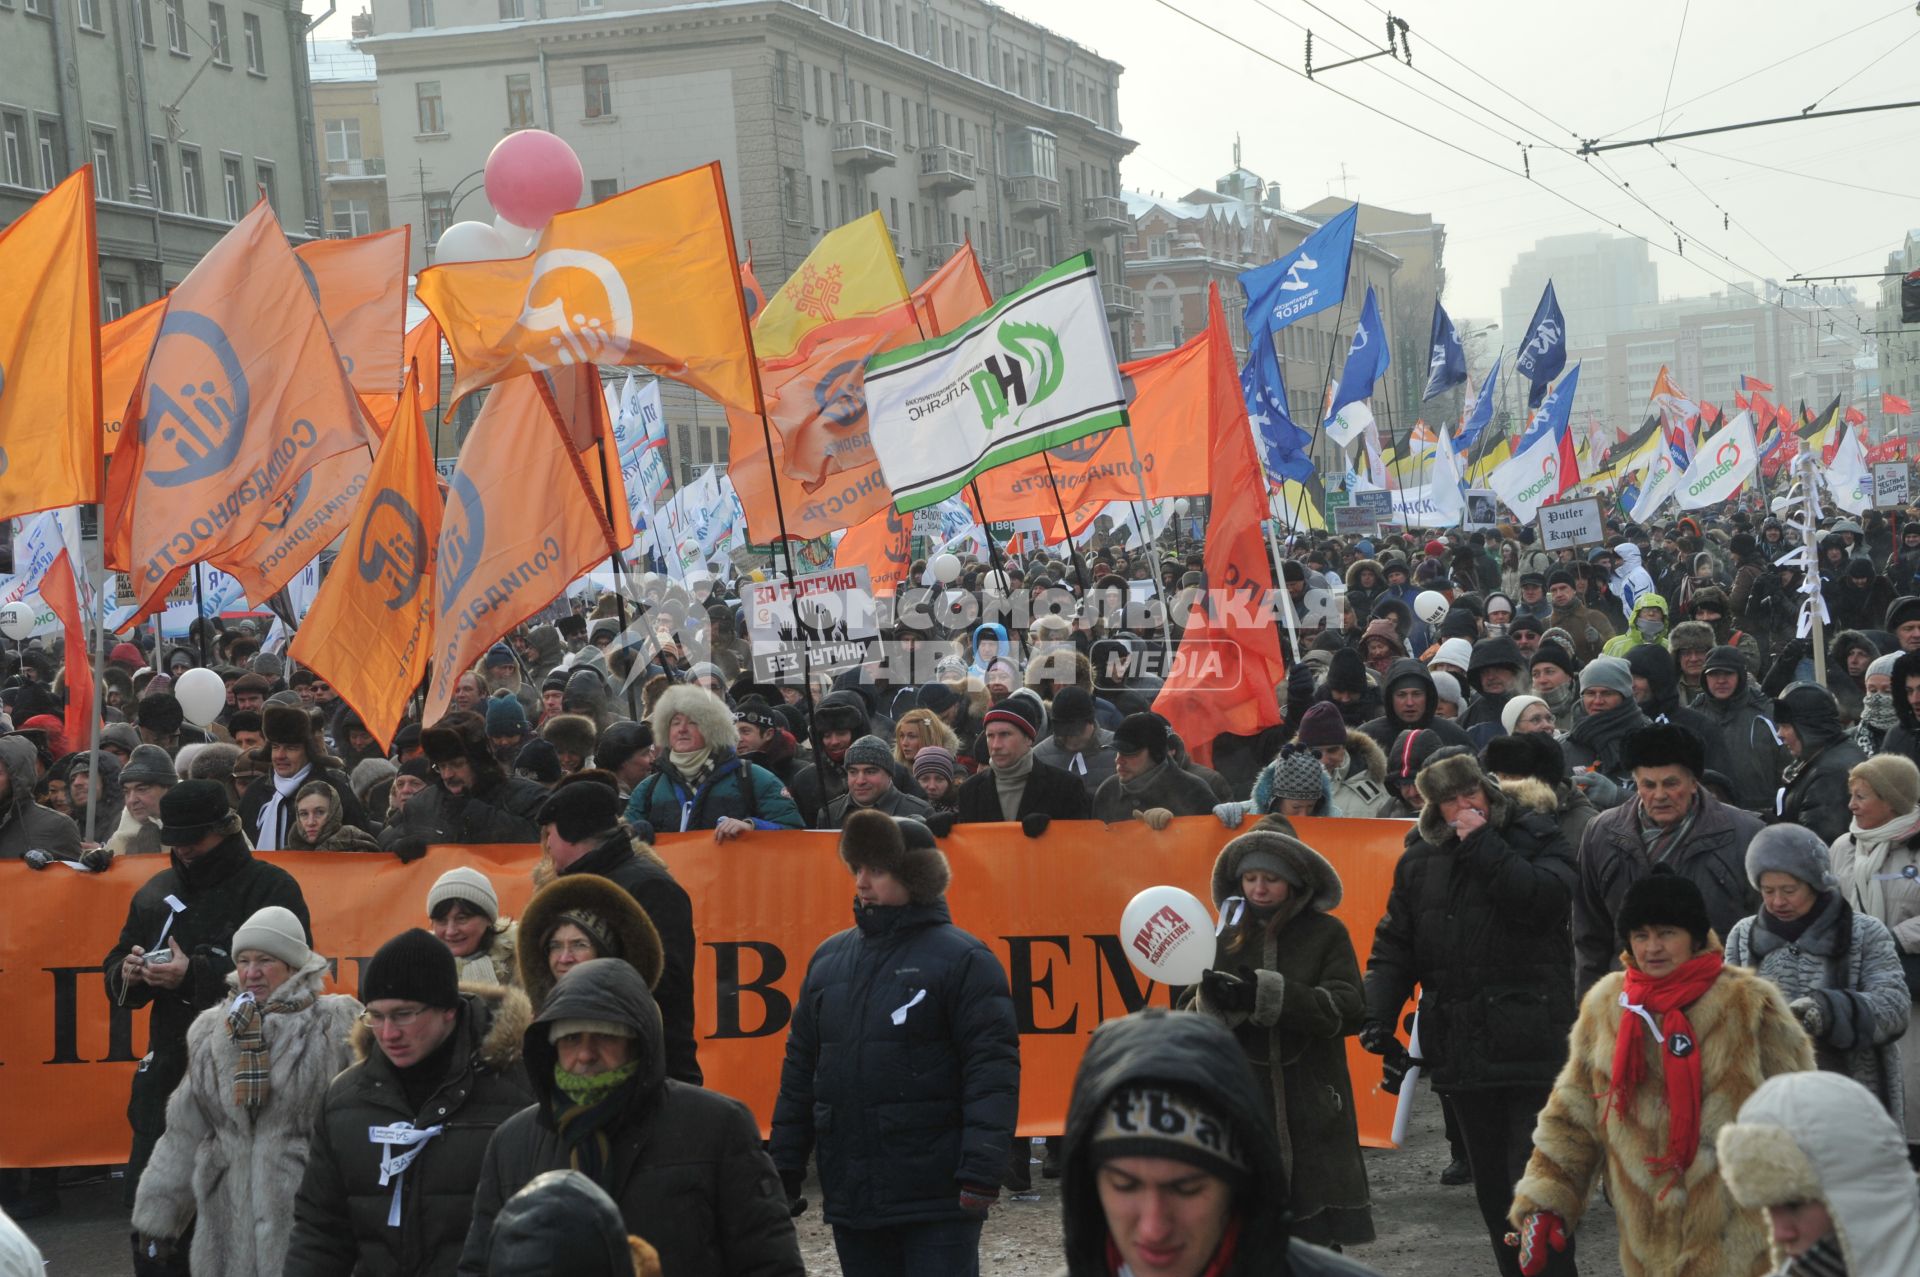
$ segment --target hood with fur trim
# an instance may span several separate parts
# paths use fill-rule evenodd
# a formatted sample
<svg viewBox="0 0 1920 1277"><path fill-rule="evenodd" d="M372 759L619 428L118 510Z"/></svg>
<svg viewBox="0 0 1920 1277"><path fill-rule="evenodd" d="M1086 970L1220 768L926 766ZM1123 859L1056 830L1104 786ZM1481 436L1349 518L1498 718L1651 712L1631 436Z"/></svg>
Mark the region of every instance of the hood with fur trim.
<svg viewBox="0 0 1920 1277"><path fill-rule="evenodd" d="M1530 777L1515 779L1502 779L1497 782L1500 789L1517 807L1550 816L1558 816L1560 802L1559 797L1554 787L1541 780Z"/></svg>
<svg viewBox="0 0 1920 1277"><path fill-rule="evenodd" d="M1386 587L1384 568L1379 561L1371 558L1362 558L1354 561L1346 570L1344 578L1348 591L1364 591L1370 588L1376 592ZM1375 575L1375 584L1371 587L1367 587L1360 583L1360 572L1370 569Z"/></svg>
<svg viewBox="0 0 1920 1277"><path fill-rule="evenodd" d="M1231 840L1217 856L1211 878L1213 902L1217 910L1228 898L1242 895L1240 864L1248 854L1258 851L1273 855L1299 877L1306 887L1309 907L1320 912L1329 912L1338 907L1343 896L1343 884L1332 864L1305 843L1276 829L1257 826Z"/></svg>
<svg viewBox="0 0 1920 1277"><path fill-rule="evenodd" d="M668 737L668 728L674 716L684 714L698 727L707 746L716 751L738 749L738 732L730 710L722 700L708 692L689 684L679 684L668 688L653 705L648 717L656 741L665 750Z"/></svg>
<svg viewBox="0 0 1920 1277"><path fill-rule="evenodd" d="M656 986L664 969L664 945L652 920L631 894L608 878L584 873L557 877L536 891L523 913L519 926L522 941L517 948L516 958L521 984L534 1006L543 1006L556 980L547 964L547 942L566 914L580 912L594 916L612 935L619 951L594 955L619 958L634 966L650 989Z"/></svg>
<svg viewBox="0 0 1920 1277"><path fill-rule="evenodd" d="M1387 769L1387 758L1380 745L1364 732L1349 728L1346 745L1349 756L1349 776L1356 762L1363 767L1367 775L1377 784L1385 784Z"/></svg>
<svg viewBox="0 0 1920 1277"><path fill-rule="evenodd" d="M505 1072L521 1059L522 1037L534 1018L533 1007L527 994L516 988L463 982L459 987L464 1003L467 1023L455 1030L467 1032L474 1039L473 1055L482 1066L495 1073ZM355 1062L363 1062L379 1054L373 1031L357 1020L349 1037Z"/></svg>

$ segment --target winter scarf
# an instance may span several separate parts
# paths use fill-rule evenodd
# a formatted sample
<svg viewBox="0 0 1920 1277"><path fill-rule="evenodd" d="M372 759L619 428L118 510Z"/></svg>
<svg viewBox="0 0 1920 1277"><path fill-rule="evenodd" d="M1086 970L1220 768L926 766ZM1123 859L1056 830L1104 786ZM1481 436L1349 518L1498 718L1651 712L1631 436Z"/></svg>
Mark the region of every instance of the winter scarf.
<svg viewBox="0 0 1920 1277"><path fill-rule="evenodd" d="M1849 1271L1842 1246L1836 1233L1829 1233L1802 1255L1792 1258L1781 1271L1787 1277L1847 1277Z"/></svg>
<svg viewBox="0 0 1920 1277"><path fill-rule="evenodd" d="M1865 913L1885 918L1885 896L1881 881L1882 870L1892 847L1905 841L1920 829L1920 808L1901 816L1896 816L1877 828L1863 830L1855 818L1849 829L1855 849L1851 895Z"/></svg>
<svg viewBox="0 0 1920 1277"><path fill-rule="evenodd" d="M700 750L688 752L670 751L669 761L675 771L692 786L696 788L704 781L711 768L711 746L704 745Z"/></svg>
<svg viewBox="0 0 1920 1277"><path fill-rule="evenodd" d="M1899 723L1891 692L1866 692L1863 697L1860 723L1884 733Z"/></svg>
<svg viewBox="0 0 1920 1277"><path fill-rule="evenodd" d="M267 1014L299 1012L313 1005L316 997L312 991L273 996L263 1005L250 993L240 993L229 1009L227 1020L229 1034L236 1051L234 1082L234 1102L247 1110L250 1118L257 1117L270 1098L270 1053L264 1036L264 1018Z"/></svg>
<svg viewBox="0 0 1920 1277"><path fill-rule="evenodd" d="M1684 1009L1702 997L1720 975L1724 961L1722 952L1701 953L1659 979L1628 966L1620 999L1623 1012L1612 1067L1612 1082L1603 1114L1629 1102L1645 1073L1643 1034L1649 1030L1664 1048L1662 1057L1664 1091L1669 1112L1668 1146L1665 1156L1646 1159L1655 1174L1672 1174L1677 1185L1698 1151L1702 1102L1700 1047Z"/></svg>
<svg viewBox="0 0 1920 1277"><path fill-rule="evenodd" d="M1688 811L1674 826L1667 828L1660 827L1650 816L1642 804L1637 811L1640 836L1650 865L1662 864L1673 849L1684 844L1688 838L1702 805L1697 793Z"/></svg>
<svg viewBox="0 0 1920 1277"><path fill-rule="evenodd" d="M270 772L270 777L274 791L260 812L256 850L280 850L284 841L292 810L291 803L296 792L312 773L313 765L309 763L293 776L286 779Z"/></svg>
<svg viewBox="0 0 1920 1277"><path fill-rule="evenodd" d="M1171 765L1169 761L1165 760L1149 767L1132 779L1120 778L1120 786L1123 792L1134 795L1150 792L1167 773Z"/></svg>
<svg viewBox="0 0 1920 1277"><path fill-rule="evenodd" d="M591 1077L576 1076L555 1063L554 1080L557 1090L553 1103L557 1131L572 1168L584 1173L603 1186L611 1145L606 1131L627 1109L625 1090L639 1072L639 1061L634 1061Z"/></svg>
<svg viewBox="0 0 1920 1277"><path fill-rule="evenodd" d="M996 763L989 763L995 778L997 793L1004 820L1011 821L1018 818L1018 810L1034 764L1030 750L1015 762L1004 766Z"/></svg>

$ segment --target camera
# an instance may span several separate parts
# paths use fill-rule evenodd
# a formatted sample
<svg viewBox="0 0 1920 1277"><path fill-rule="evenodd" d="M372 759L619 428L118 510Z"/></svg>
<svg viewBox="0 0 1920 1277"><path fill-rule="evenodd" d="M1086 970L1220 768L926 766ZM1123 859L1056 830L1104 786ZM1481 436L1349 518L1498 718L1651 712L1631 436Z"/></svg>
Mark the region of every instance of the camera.
<svg viewBox="0 0 1920 1277"><path fill-rule="evenodd" d="M163 948L144 955L144 961L149 965L166 965L172 962L174 955L170 948Z"/></svg>

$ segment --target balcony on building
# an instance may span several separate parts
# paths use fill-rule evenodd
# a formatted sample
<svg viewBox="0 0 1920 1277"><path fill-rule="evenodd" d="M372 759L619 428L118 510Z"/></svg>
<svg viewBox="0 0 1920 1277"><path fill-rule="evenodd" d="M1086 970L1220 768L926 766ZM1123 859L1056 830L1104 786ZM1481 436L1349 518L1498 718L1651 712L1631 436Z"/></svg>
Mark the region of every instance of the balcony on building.
<svg viewBox="0 0 1920 1277"><path fill-rule="evenodd" d="M973 155L949 146L937 145L923 148L920 154L920 189L945 194L973 189L976 181L976 161Z"/></svg>
<svg viewBox="0 0 1920 1277"><path fill-rule="evenodd" d="M1034 219L1059 212L1061 207L1060 187L1057 181L1036 175L1011 177L1007 185L1007 196L1011 214L1018 219Z"/></svg>
<svg viewBox="0 0 1920 1277"><path fill-rule="evenodd" d="M1127 317L1140 313L1142 305L1139 291L1119 284L1102 284L1101 289L1106 312L1109 318Z"/></svg>
<svg viewBox="0 0 1920 1277"><path fill-rule="evenodd" d="M857 120L835 124L833 132L833 158L835 163L860 171L864 171L893 166L897 162L893 131L888 127L868 121Z"/></svg>
<svg viewBox="0 0 1920 1277"><path fill-rule="evenodd" d="M1083 201L1082 218L1084 233L1091 238L1105 238L1130 232L1133 228L1124 199L1112 196L1090 196Z"/></svg>
<svg viewBox="0 0 1920 1277"><path fill-rule="evenodd" d="M330 181L355 181L366 180L385 181L384 156L326 161L326 178Z"/></svg>
<svg viewBox="0 0 1920 1277"><path fill-rule="evenodd" d="M1011 213L1017 219L1033 219L1057 213L1061 208L1060 184L1057 179L1055 135L1043 129L1021 128L1009 132L1006 142L1007 158L1007 196Z"/></svg>
<svg viewBox="0 0 1920 1277"><path fill-rule="evenodd" d="M933 270L943 265L962 252L965 246L961 243L949 242L934 242L925 249L928 270Z"/></svg>

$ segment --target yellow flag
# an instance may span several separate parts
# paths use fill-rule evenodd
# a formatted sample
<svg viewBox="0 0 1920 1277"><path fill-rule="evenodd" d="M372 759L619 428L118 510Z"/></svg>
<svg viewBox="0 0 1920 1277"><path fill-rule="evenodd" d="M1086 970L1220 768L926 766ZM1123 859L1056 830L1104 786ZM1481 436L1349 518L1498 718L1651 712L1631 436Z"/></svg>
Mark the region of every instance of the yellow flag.
<svg viewBox="0 0 1920 1277"><path fill-rule="evenodd" d="M754 349L761 360L785 359L799 351L808 334L823 324L855 316L874 314L906 300L909 291L899 267L891 234L881 214L877 211L827 233L756 318L753 328Z"/></svg>

